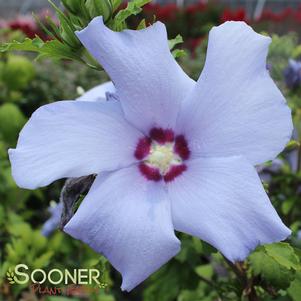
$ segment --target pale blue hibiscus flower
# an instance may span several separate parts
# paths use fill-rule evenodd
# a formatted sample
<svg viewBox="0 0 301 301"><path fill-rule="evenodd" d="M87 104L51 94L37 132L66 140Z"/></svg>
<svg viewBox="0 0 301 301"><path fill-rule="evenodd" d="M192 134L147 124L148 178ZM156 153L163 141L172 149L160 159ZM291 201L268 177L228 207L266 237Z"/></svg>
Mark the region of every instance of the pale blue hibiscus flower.
<svg viewBox="0 0 301 301"><path fill-rule="evenodd" d="M116 90L113 83L111 82L106 82L89 90L84 93L84 94L77 98L78 101L104 101L109 100L113 98L117 98L116 94Z"/></svg>
<svg viewBox="0 0 301 301"><path fill-rule="evenodd" d="M170 53L165 26L159 22L141 31L126 30L121 32L113 32L104 25L102 18L98 17L77 35L88 50L102 65L114 83L119 101L96 102L82 101L62 101L41 107L33 115L22 131L16 149L9 152L14 178L20 187L33 189L47 185L60 178L98 174L89 192L75 214L63 229L66 233L89 244L96 251L104 254L123 277L122 289L130 291L180 251L180 242L175 235L174 230L194 235L213 245L231 261L242 260L258 245L283 240L290 234L290 230L283 224L266 195L254 166L275 158L290 139L292 128L291 113L281 93L271 79L266 68L266 57L271 39L256 33L243 22L228 22L211 30L205 66L199 79L196 83L185 74Z"/></svg>
<svg viewBox="0 0 301 301"><path fill-rule="evenodd" d="M105 102L111 100L116 100L116 90L112 82L106 82L91 89L87 91L82 95L75 100L82 101L92 101ZM61 219L63 211L63 201L56 204L52 202L48 209L50 216L43 225L41 230L42 236L49 237L54 231L58 229L61 223Z"/></svg>

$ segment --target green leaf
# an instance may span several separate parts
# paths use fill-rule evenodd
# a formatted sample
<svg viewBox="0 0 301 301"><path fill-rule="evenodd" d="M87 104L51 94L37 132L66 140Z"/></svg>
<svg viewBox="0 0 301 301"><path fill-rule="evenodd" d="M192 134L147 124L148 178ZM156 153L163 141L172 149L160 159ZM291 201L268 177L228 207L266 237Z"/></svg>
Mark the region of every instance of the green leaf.
<svg viewBox="0 0 301 301"><path fill-rule="evenodd" d="M152 1L150 0L134 0L130 2L129 2L126 8L119 11L115 17L113 21L113 28L118 31L119 31L125 28L125 22L127 18L133 15L137 15L138 14L142 11L142 7L146 4Z"/></svg>
<svg viewBox="0 0 301 301"><path fill-rule="evenodd" d="M181 49L176 49L172 51L172 53L174 57L175 58L179 58L185 56L187 55L185 54L187 54L185 50Z"/></svg>
<svg viewBox="0 0 301 301"><path fill-rule="evenodd" d="M78 38L76 37L75 32L77 28L74 25L69 18L67 18L65 14L50 0L47 1L51 4L51 5L55 11L60 22L61 36L66 43L72 48L73 48L77 49L81 47L81 44Z"/></svg>
<svg viewBox="0 0 301 301"><path fill-rule="evenodd" d="M144 19L143 18L137 27L137 30L145 29L146 27L146 20Z"/></svg>
<svg viewBox="0 0 301 301"><path fill-rule="evenodd" d="M111 0L112 5L113 9L113 11L116 11L122 3L122 0Z"/></svg>
<svg viewBox="0 0 301 301"><path fill-rule="evenodd" d="M22 112L17 105L16 105L12 103L6 103L1 105L0 106L0 132L3 140L9 145L14 145L17 139L19 131L20 131L26 122L26 119Z"/></svg>
<svg viewBox="0 0 301 301"><path fill-rule="evenodd" d="M171 262L165 266L155 273L151 277L148 281L149 285L144 289L143 294L143 301L152 301L156 300L165 301L172 301L176 300L179 295L180 291L182 287L192 287L196 286L199 281L197 275L190 270L189 265L185 264L181 264L177 262Z"/></svg>
<svg viewBox="0 0 301 301"><path fill-rule="evenodd" d="M177 35L174 39L170 39L168 42L170 50L173 50L175 46L179 45L179 44L183 43L183 39L181 35Z"/></svg>
<svg viewBox="0 0 301 301"><path fill-rule="evenodd" d="M186 54L185 50L179 49L174 49L175 47L176 46L182 43L183 43L183 39L181 35L177 35L176 38L172 39L171 39L168 41L170 50L173 50L172 53L175 59L176 58L177 58L185 56Z"/></svg>
<svg viewBox="0 0 301 301"><path fill-rule="evenodd" d="M44 42L41 38L37 37L33 39L26 38L23 42L16 41L10 42L12 43L7 43L0 45L0 52L15 51L25 51L34 52L38 54L37 59L46 57L61 60L59 59L80 60L82 59L71 51L70 52L70 48L66 46L57 40L53 40Z"/></svg>
<svg viewBox="0 0 301 301"><path fill-rule="evenodd" d="M201 265L196 267L195 270L195 271L197 274L198 275L205 278L210 279L212 278L213 274L214 273L213 268L211 264L204 264L206 265Z"/></svg>
<svg viewBox="0 0 301 301"><path fill-rule="evenodd" d="M83 5L85 0L78 0L76 1L72 0L61 0L62 3L67 10L73 14L77 14L81 11L82 5L82 3Z"/></svg>
<svg viewBox="0 0 301 301"><path fill-rule="evenodd" d="M272 244L266 245L264 247L266 251L267 255L268 255L272 258L279 264L283 266L288 269L296 269L300 268L300 264L298 256L295 253L293 247L292 247L287 243L276 243Z"/></svg>
<svg viewBox="0 0 301 301"><path fill-rule="evenodd" d="M282 212L283 212L285 216L286 215L292 210L295 204L295 199L293 198L289 198L283 202L281 206Z"/></svg>
<svg viewBox="0 0 301 301"><path fill-rule="evenodd" d="M291 284L287 291L289 296L295 301L300 301L301 299L301 271L298 271L294 280Z"/></svg>
<svg viewBox="0 0 301 301"><path fill-rule="evenodd" d="M301 147L300 146L300 142L295 140L292 140L286 145L285 150L288 151Z"/></svg>
<svg viewBox="0 0 301 301"><path fill-rule="evenodd" d="M44 24L39 18L36 14L32 13L33 17L34 18L36 23L41 27L46 34L53 39L55 39L60 36L59 31L56 25L53 28L54 23L53 20L50 27L54 30L53 32L47 28ZM46 16L47 20L51 20L51 18L49 17L47 18Z"/></svg>
<svg viewBox="0 0 301 301"><path fill-rule="evenodd" d="M93 18L97 16L103 16L104 21L106 22L112 15L113 11L112 2L111 4L110 0L101 0L103 1L95 0L86 0L86 4L85 4L89 12L91 18Z"/></svg>
<svg viewBox="0 0 301 301"><path fill-rule="evenodd" d="M47 266L47 265L49 262L49 261L53 255L53 252L51 251L49 251L45 253L36 259L34 260L33 265L34 268L39 268Z"/></svg>
<svg viewBox="0 0 301 301"><path fill-rule="evenodd" d="M5 43L0 45L0 52L4 52L16 50L23 51L28 51L37 52L37 48L38 49L42 48L44 43L40 38L36 38L32 39L27 38L22 42L20 42L15 40L9 43Z"/></svg>
<svg viewBox="0 0 301 301"><path fill-rule="evenodd" d="M266 283L273 286L278 289L286 289L294 278L295 271L291 269L287 269L285 266L281 265L273 258L267 254L264 247L262 247L250 255L249 258L250 265L254 275L261 276L262 280Z"/></svg>

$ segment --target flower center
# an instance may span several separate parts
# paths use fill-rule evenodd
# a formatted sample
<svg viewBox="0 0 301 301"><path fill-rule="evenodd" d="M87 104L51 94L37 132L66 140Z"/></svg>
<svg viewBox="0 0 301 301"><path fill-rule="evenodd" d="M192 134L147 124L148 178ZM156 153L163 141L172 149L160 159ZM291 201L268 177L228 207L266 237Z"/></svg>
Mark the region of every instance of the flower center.
<svg viewBox="0 0 301 301"><path fill-rule="evenodd" d="M182 163L182 159L174 152L174 143L167 143L163 145L161 145L155 142L153 142L151 146L150 152L148 156L144 162L149 165L155 168L159 169L161 174L166 174L172 164L176 165Z"/></svg>
<svg viewBox="0 0 301 301"><path fill-rule="evenodd" d="M188 168L183 162L188 159L190 155L190 151L185 137L182 135L175 136L173 131L169 129L153 128L150 132L148 137L141 138L138 142L135 152L135 156L140 162L139 167L141 174L149 180L158 181L162 179L166 182L169 182L184 172Z"/></svg>

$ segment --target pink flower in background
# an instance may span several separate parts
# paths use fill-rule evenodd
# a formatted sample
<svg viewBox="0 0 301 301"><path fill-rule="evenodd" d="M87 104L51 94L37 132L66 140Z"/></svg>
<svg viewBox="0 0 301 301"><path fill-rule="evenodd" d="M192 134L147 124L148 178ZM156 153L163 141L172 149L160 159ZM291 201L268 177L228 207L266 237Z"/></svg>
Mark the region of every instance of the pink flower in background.
<svg viewBox="0 0 301 301"><path fill-rule="evenodd" d="M34 38L36 34L37 34L40 32L39 28L36 23L32 16L19 16L13 20L9 21L8 22L7 24L9 28L22 31L26 36L30 38Z"/></svg>

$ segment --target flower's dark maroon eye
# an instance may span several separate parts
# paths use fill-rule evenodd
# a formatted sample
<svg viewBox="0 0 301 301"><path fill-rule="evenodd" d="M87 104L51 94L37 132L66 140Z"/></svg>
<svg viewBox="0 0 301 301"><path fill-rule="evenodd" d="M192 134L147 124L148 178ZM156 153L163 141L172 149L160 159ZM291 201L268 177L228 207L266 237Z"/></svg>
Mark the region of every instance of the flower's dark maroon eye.
<svg viewBox="0 0 301 301"><path fill-rule="evenodd" d="M175 142L174 149L177 154L183 159L181 160L186 160L189 158L190 154L190 152L187 141L184 136L185 135L180 135L176 137Z"/></svg>
<svg viewBox="0 0 301 301"><path fill-rule="evenodd" d="M187 167L185 164L178 164L180 165L175 165L171 166L168 172L163 177L165 182L169 182L176 178L176 177L180 175L185 171L186 171Z"/></svg>
<svg viewBox="0 0 301 301"><path fill-rule="evenodd" d="M135 157L139 160L141 160L146 157L150 153L152 140L151 139L147 137L144 137L139 140L137 145L136 148L135 153Z"/></svg>
<svg viewBox="0 0 301 301"><path fill-rule="evenodd" d="M174 141L174 133L171 129L167 129L165 130L161 128L152 128L150 131L150 135L149 133L150 138L158 143L163 144Z"/></svg>
<svg viewBox="0 0 301 301"><path fill-rule="evenodd" d="M148 179L151 180L156 181L156 182L161 180L162 178L162 176L159 169L151 166L142 162L139 165L140 172Z"/></svg>
<svg viewBox="0 0 301 301"><path fill-rule="evenodd" d="M135 152L135 157L140 160L139 169L143 176L152 181L159 181L162 179L166 182L170 182L187 170L187 166L183 163L190 157L190 152L187 141L183 135L176 136L172 129L152 128L149 133L149 137L143 137L138 141Z"/></svg>

